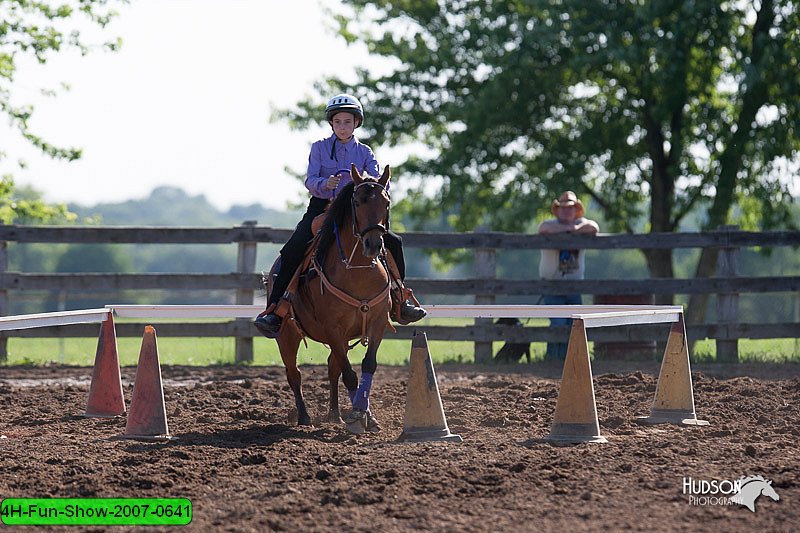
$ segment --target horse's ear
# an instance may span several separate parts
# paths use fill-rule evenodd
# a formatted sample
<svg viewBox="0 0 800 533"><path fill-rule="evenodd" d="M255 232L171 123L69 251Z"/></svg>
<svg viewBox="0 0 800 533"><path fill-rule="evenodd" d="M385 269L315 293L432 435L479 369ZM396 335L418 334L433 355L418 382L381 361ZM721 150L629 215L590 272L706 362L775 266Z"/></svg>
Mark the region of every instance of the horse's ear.
<svg viewBox="0 0 800 533"><path fill-rule="evenodd" d="M355 165L356 164L351 164L351 170L350 168L351 177L353 181L356 185L359 185L363 180Z"/></svg>
<svg viewBox="0 0 800 533"><path fill-rule="evenodd" d="M390 180L391 174L389 165L386 165L384 169L383 173L378 182L381 186L385 188Z"/></svg>

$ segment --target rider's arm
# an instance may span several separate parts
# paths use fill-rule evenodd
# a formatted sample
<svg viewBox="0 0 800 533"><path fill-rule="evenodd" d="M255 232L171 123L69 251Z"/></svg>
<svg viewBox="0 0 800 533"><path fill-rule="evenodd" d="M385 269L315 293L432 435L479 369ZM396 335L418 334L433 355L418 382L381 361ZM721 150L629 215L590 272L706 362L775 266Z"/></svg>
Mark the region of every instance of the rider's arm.
<svg viewBox="0 0 800 533"><path fill-rule="evenodd" d="M333 197L333 191L326 187L328 176L321 176L322 170L322 153L324 143L320 141L314 143L311 148L305 184L306 187L312 195L319 198L328 199Z"/></svg>

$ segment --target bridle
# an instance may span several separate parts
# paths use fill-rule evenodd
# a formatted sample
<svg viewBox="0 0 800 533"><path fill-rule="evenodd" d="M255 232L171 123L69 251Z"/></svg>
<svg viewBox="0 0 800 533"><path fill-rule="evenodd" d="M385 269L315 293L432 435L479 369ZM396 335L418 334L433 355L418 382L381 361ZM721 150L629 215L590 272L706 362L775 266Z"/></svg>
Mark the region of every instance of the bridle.
<svg viewBox="0 0 800 533"><path fill-rule="evenodd" d="M389 278L383 289L370 300L358 300L332 284L325 274L315 254L313 261L314 266L320 277L322 291L327 290L344 303L356 308L361 314L362 323L360 339L347 347L351 350L356 344L360 343L366 347L369 343L369 338L367 334L367 316L372 307L389 298L391 283ZM387 208L386 227L382 224L373 224L359 231L357 225L355 205L355 194L359 187L368 184L376 185L389 196L388 192L385 187L379 183L371 181L364 181L354 187L351 202L352 231L356 241L349 258L345 257L339 237L338 227L334 220L334 231L341 259L347 270L358 268L373 268L378 264L374 257L369 265L351 265L355 251L367 233L378 229L383 237L388 231L389 223ZM383 249L379 255L386 254Z"/></svg>
<svg viewBox="0 0 800 533"><path fill-rule="evenodd" d="M374 185L382 191L391 199L390 195L384 186L379 183L371 181L364 181L354 187L352 196L351 197L351 207L353 231L353 235L360 241L364 238L366 234L376 229L380 231L382 236L386 234L389 230L389 222L387 217L386 226L380 223L371 225L359 231L357 228L357 221L355 205L355 201L356 193L360 187L367 185Z"/></svg>
<svg viewBox="0 0 800 533"><path fill-rule="evenodd" d="M363 245L363 240L367 233L377 230L380 231L381 237L389 232L388 208L387 212L386 226L380 223L373 224L359 231L355 205L355 199L356 193L360 187L370 184L376 186L390 198L389 194L385 187L379 183L372 181L364 181L354 187L351 200L352 233L356 240L349 257L346 257L339 237L338 227L334 221L334 232L341 259L345 266L346 270L361 268L374 268L377 263L374 257L368 265L352 265L352 261L356 250L360 243Z"/></svg>

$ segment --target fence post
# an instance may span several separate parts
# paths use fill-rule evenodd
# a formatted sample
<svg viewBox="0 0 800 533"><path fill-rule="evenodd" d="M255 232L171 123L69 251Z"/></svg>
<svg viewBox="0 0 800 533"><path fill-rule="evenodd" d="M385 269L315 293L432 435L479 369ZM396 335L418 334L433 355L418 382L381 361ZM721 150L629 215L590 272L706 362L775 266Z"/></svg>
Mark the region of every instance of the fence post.
<svg viewBox="0 0 800 533"><path fill-rule="evenodd" d="M475 261L474 265L475 277L480 280L496 279L496 250L493 248L477 248L475 252ZM491 341L476 341L474 344L474 355L475 363L490 363L493 359L493 349ZM475 294L475 304L480 305L495 304L495 294ZM475 318L475 326L479 326L492 325L492 319L482 318ZM489 231L487 227L483 226L477 229L477 232L485 233Z"/></svg>
<svg viewBox="0 0 800 533"><path fill-rule="evenodd" d="M253 274L256 270L257 252L257 242L252 240L248 241L242 241L238 243L237 266L237 273ZM235 342L235 363L252 363L254 358L253 345L253 336L247 336L241 337L237 335ZM254 293L253 289L243 288L236 291L236 304L241 305L252 305L254 302ZM252 230L257 223L257 221L246 221L241 225ZM247 324L243 331L249 331L250 319L236 319L238 323Z"/></svg>
<svg viewBox="0 0 800 533"><path fill-rule="evenodd" d="M5 241L0 241L0 273L5 273L8 268L8 258L7 247L8 243ZM8 360L8 352L7 348L8 340L7 336L0 335L0 364L5 364ZM9 314L8 299L8 294L6 290L2 289L0 292L0 316L6 316Z"/></svg>
<svg viewBox="0 0 800 533"><path fill-rule="evenodd" d="M794 303L794 320L795 324L800 323L800 290L795 294ZM796 337L794 341L794 357L796 358L800 357L800 338Z"/></svg>
<svg viewBox="0 0 800 533"><path fill-rule="evenodd" d="M735 325L739 322L738 311L739 295L735 292L719 293L717 297L717 322L722 325ZM725 247L720 249L717 266L717 277L737 277L739 273L740 248L736 247ZM738 362L738 339L716 339L717 362ZM727 232L739 230L739 226L721 226L718 230Z"/></svg>

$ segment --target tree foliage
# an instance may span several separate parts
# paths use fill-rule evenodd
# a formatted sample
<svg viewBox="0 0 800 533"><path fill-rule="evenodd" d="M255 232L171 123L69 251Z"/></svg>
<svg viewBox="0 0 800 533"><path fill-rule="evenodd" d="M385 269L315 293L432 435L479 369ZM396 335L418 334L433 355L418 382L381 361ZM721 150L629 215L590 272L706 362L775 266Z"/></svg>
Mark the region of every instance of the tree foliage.
<svg viewBox="0 0 800 533"><path fill-rule="evenodd" d="M57 223L73 222L77 216L70 212L64 204L53 205L43 201L38 193L29 188L17 189L11 176L5 176L0 181L0 224L31 224L40 222Z"/></svg>
<svg viewBox="0 0 800 533"><path fill-rule="evenodd" d="M386 58L393 67L388 73L360 69L353 84L337 78L320 81L316 87L322 96L349 87L367 106L366 130L380 143L391 145L409 143L426 148L403 164L402 175L419 177L420 183L441 182L433 194L421 187L411 195L415 216L428 219L449 211L454 228L468 231L483 223L502 230L521 231L538 215L548 211L552 198L566 188L574 189L601 209L609 231L632 231L636 222L645 221L649 232L674 232L692 209L707 209L707 228L730 222L733 207L739 199L744 221L757 220L763 229L789 223L787 207L792 201L784 169L798 163L800 112L800 11L792 0L764 0L757 2L703 0L664 2L610 0L467 0L385 1L345 0L354 13L337 15L339 34L349 42L364 42L372 53ZM297 126L318 117L318 101L306 101L284 114ZM669 252L647 252L651 274L672 275Z"/></svg>
<svg viewBox="0 0 800 533"><path fill-rule="evenodd" d="M33 56L41 64L45 64L54 55L69 49L77 49L83 56L95 48L104 48L114 51L120 46L119 39L98 44L88 44L84 40L79 29L79 19L83 17L100 27L105 27L116 14L109 4L127 0L64 0L54 1L16 0L0 0L0 112L8 118L11 124L28 141L52 158L74 160L80 158L81 150L77 148L55 146L33 131L30 124L34 109L30 103L18 102L14 92L14 84L19 58L25 55ZM10 155L0 151L0 160ZM46 93L51 94L52 90L42 89Z"/></svg>
<svg viewBox="0 0 800 533"><path fill-rule="evenodd" d="M116 51L120 40L106 42L99 45L88 45L77 28L79 18L84 17L101 28L106 26L116 13L108 5L114 2L127 0L61 0L56 2L27 0L0 0L0 115L5 115L12 127L25 139L49 157L71 161L81 157L81 149L72 147L60 147L50 143L30 127L34 109L30 103L18 102L14 90L19 58L28 55L33 56L41 64L45 64L53 55L68 49L77 49L84 55L97 46ZM12 175L4 175L0 181L0 223L66 222L76 218L62 205L49 205L31 190L15 188ZM0 162L9 156L0 144ZM42 89L45 94L52 94L52 90ZM17 164L24 165L19 159Z"/></svg>

